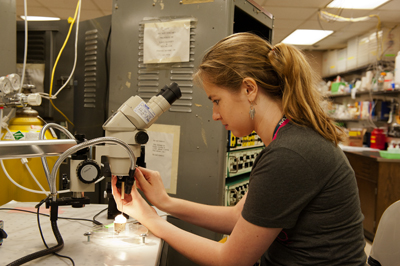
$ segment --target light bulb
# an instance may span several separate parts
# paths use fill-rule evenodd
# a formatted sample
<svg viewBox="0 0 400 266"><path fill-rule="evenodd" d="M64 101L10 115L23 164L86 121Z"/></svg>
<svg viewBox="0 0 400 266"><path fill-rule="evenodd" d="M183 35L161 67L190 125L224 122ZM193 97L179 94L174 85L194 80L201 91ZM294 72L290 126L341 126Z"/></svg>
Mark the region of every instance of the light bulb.
<svg viewBox="0 0 400 266"><path fill-rule="evenodd" d="M126 223L127 219L121 214L119 216L118 214L115 218L115 221L113 222L118 223Z"/></svg>

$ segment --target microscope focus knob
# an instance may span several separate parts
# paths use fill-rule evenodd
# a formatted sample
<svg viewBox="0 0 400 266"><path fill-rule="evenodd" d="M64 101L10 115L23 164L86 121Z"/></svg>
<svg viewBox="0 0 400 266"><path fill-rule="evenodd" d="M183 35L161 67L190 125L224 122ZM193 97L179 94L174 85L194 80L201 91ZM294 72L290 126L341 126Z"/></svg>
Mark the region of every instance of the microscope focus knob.
<svg viewBox="0 0 400 266"><path fill-rule="evenodd" d="M135 136L135 140L137 144L146 144L148 142L149 138L149 137L146 131L139 131Z"/></svg>
<svg viewBox="0 0 400 266"><path fill-rule="evenodd" d="M100 178L101 171L100 167L95 161L91 160L84 160L77 166L76 173L80 181L81 181L86 184L89 184L94 182Z"/></svg>

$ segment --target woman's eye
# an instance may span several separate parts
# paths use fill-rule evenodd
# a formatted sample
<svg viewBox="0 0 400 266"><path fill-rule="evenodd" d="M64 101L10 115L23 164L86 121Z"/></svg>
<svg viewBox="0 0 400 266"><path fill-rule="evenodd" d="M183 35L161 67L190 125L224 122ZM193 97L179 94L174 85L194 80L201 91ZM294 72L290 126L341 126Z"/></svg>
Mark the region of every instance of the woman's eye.
<svg viewBox="0 0 400 266"><path fill-rule="evenodd" d="M219 100L214 100L213 102L217 104L218 105L219 104Z"/></svg>

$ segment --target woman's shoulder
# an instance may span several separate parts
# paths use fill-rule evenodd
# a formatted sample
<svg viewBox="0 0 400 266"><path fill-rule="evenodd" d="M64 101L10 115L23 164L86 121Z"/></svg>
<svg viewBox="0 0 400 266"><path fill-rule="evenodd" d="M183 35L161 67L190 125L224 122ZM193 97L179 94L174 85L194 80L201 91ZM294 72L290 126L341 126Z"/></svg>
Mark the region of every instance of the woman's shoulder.
<svg viewBox="0 0 400 266"><path fill-rule="evenodd" d="M289 123L281 129L278 133L277 138L268 145L265 152L278 154L282 152L282 150L290 151L302 157L314 160L315 158L316 160L323 159L319 157L331 156L334 154L339 154L342 150L332 142L327 140L313 129L305 126L300 126L293 123Z"/></svg>

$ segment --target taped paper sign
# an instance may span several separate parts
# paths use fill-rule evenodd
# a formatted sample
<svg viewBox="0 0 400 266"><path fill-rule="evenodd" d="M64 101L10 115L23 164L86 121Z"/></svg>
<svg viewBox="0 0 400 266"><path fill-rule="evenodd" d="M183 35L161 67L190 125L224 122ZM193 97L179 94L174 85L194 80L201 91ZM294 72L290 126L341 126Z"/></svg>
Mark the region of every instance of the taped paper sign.
<svg viewBox="0 0 400 266"><path fill-rule="evenodd" d="M190 20L187 19L183 20L177 20L166 22L144 23L144 64L159 63L189 62L190 46Z"/></svg>

